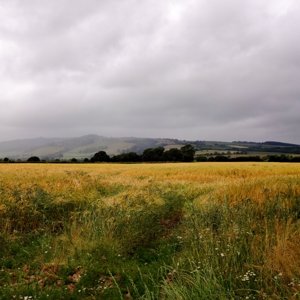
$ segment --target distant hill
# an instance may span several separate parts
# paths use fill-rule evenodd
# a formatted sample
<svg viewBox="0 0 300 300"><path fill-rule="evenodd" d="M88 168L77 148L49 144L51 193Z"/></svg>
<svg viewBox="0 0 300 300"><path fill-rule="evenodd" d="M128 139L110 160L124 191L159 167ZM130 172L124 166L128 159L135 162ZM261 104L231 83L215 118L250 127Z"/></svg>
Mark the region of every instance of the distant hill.
<svg viewBox="0 0 300 300"><path fill-rule="evenodd" d="M178 141L174 139L161 139L139 138L135 138L131 137L127 138L120 138L106 137L95 135L86 135L86 136L71 138L44 138L28 139L0 142L0 158L8 157L15 159L24 159L33 156L39 156L40 158L55 159L86 158L84 157L90 158L95 153L101 150L105 151L110 155L118 154L129 151L140 152L149 147L154 147L172 145L178 144Z"/></svg>
<svg viewBox="0 0 300 300"><path fill-rule="evenodd" d="M101 150L106 151L109 155L113 155L131 151L140 153L147 148L162 146L168 149L174 147L180 147L186 144L193 144L198 151L208 151L212 152L229 151L256 153L277 153L300 154L300 145L269 141L260 143L241 141L228 142L210 141L190 141L174 139L150 138L142 138L126 137L120 138L110 137L106 137L95 135L86 135L81 137L69 138L42 138L26 139L0 142L0 158L8 157L14 159L25 159L31 156L38 156L43 159L51 159L90 158L95 153Z"/></svg>

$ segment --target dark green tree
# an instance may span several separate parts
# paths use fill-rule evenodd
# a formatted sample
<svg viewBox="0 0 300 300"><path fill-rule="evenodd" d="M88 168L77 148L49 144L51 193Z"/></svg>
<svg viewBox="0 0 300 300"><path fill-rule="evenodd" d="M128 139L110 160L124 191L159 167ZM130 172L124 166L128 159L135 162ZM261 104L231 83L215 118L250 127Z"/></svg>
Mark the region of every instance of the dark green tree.
<svg viewBox="0 0 300 300"><path fill-rule="evenodd" d="M141 157L136 153L134 152L130 152L128 153L124 153L117 155L113 156L111 159L112 162L137 162L141 161Z"/></svg>
<svg viewBox="0 0 300 300"><path fill-rule="evenodd" d="M155 148L151 148L145 149L142 155L142 160L146 162L152 162L163 161L163 157L164 149L163 147L157 147Z"/></svg>
<svg viewBox="0 0 300 300"><path fill-rule="evenodd" d="M35 156L31 156L33 157L28 158L27 162L34 162L32 163L36 162L34 163L39 162L41 161L39 157Z"/></svg>
<svg viewBox="0 0 300 300"><path fill-rule="evenodd" d="M195 150L194 146L193 146L189 144L184 146L180 149L182 153L182 160L185 162L190 162L194 161L194 156L196 151Z"/></svg>
<svg viewBox="0 0 300 300"><path fill-rule="evenodd" d="M172 162L181 161L183 160L183 155L181 150L176 148L173 148L168 150L163 153L163 160L166 161Z"/></svg>
<svg viewBox="0 0 300 300"><path fill-rule="evenodd" d="M196 157L196 161L199 162L207 162L208 160L208 158L207 157L203 155L200 155Z"/></svg>
<svg viewBox="0 0 300 300"><path fill-rule="evenodd" d="M105 151L100 151L96 153L95 154L91 159L91 162L109 162L110 160L110 158Z"/></svg>

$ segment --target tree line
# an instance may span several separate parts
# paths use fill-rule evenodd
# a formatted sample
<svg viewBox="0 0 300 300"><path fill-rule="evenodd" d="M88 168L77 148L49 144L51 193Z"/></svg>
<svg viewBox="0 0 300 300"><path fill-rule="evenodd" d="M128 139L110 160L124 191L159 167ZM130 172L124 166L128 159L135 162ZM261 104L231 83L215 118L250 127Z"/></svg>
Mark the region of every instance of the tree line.
<svg viewBox="0 0 300 300"><path fill-rule="evenodd" d="M166 150L162 147L147 148L140 154L133 152L128 152L110 156L104 151L100 151L94 154L92 158L85 158L81 160L74 158L67 160L53 159L55 160L47 159L41 159L37 156L32 156L25 160L17 159L19 160L10 159L6 157L4 159L0 159L0 163L43 163L49 162L52 163L89 163L104 162L127 163L152 162L191 162L195 161L200 162L300 162L300 156L295 156L283 154L279 155L256 156L246 155L239 156L219 155L201 155L195 156L196 151L193 145L188 144L180 148L173 148Z"/></svg>
<svg viewBox="0 0 300 300"><path fill-rule="evenodd" d="M90 162L190 162L194 161L195 152L196 152L195 148L191 145L185 145L179 149L177 148L173 148L166 151L163 147L149 148L145 149L141 155L135 152L130 152L124 153L110 157L105 151L99 151L91 158Z"/></svg>
<svg viewBox="0 0 300 300"><path fill-rule="evenodd" d="M37 156L32 156L25 160L18 159L16 160L7 158L0 159L0 163L12 163L17 162L40 163L44 162L59 163L74 163L81 162L86 163L93 162L190 162L194 161L194 157L196 152L195 148L189 144L179 148L174 148L166 150L162 147L148 148L144 150L141 154L134 152L129 152L123 153L116 155L110 156L104 151L100 151L96 153L90 158L84 158L83 160L79 160L75 158L72 158L68 160L52 159L42 159Z"/></svg>

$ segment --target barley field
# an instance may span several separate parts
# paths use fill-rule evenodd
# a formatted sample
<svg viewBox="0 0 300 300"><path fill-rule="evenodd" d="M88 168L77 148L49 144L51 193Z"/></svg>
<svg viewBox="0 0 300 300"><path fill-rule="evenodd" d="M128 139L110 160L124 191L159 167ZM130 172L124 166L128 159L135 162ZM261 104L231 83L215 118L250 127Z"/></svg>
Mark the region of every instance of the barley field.
<svg viewBox="0 0 300 300"><path fill-rule="evenodd" d="M0 164L0 299L194 299L300 299L300 164L258 163L179 163L175 164Z"/></svg>

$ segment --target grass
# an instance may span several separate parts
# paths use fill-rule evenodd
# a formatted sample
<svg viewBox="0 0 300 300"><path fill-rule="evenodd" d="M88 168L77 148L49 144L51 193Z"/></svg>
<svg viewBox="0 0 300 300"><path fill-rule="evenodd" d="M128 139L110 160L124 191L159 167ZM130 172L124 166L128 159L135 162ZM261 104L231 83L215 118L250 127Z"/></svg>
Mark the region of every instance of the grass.
<svg viewBox="0 0 300 300"><path fill-rule="evenodd" d="M194 163L190 164L147 164L129 165L107 164L76 165L24 164L0 165L0 299L300 299L300 166L296 164L254 163Z"/></svg>

